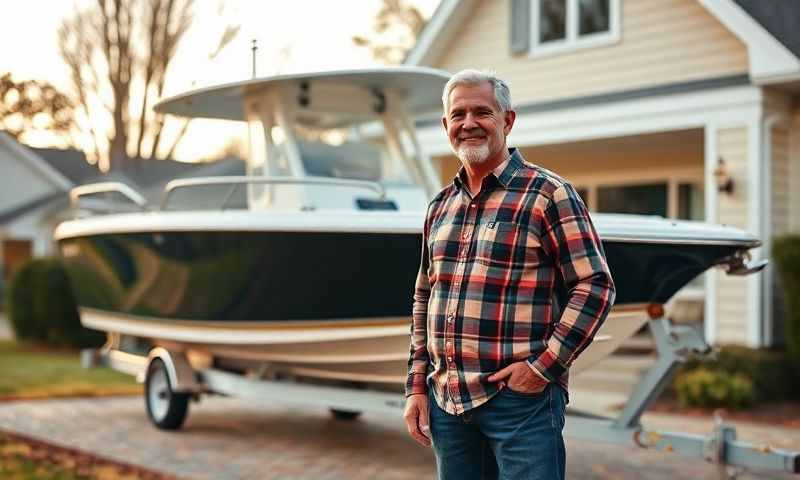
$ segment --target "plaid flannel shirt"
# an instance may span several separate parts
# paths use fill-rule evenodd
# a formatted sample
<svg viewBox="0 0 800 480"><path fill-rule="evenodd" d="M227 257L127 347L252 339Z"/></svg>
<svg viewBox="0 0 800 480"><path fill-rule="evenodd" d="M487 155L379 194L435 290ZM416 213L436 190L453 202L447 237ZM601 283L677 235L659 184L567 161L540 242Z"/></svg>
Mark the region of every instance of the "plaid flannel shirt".
<svg viewBox="0 0 800 480"><path fill-rule="evenodd" d="M474 199L470 195L463 166L455 179L432 200L426 216L421 267L415 286L409 367L405 394L426 393L430 385L440 407L451 414L459 414L485 403L503 387L487 381L488 376L514 362L525 361L539 375L566 388L569 366L591 341L613 304L615 290L600 241L584 203L571 185L551 172L526 162L516 149L510 149L511 156L484 179L480 193Z"/></svg>

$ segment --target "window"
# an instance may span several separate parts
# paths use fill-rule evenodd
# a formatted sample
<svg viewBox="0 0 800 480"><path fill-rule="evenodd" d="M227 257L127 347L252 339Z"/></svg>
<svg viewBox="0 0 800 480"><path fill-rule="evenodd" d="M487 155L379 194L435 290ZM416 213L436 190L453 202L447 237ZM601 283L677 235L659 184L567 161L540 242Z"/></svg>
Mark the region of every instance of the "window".
<svg viewBox="0 0 800 480"><path fill-rule="evenodd" d="M685 183L678 184L678 218L685 220L704 220L705 214L705 202L703 184Z"/></svg>
<svg viewBox="0 0 800 480"><path fill-rule="evenodd" d="M610 44L619 41L619 28L620 0L533 0L531 11L532 17L532 44L531 55L537 56L577 49Z"/></svg>
<svg viewBox="0 0 800 480"><path fill-rule="evenodd" d="M598 188L598 204L597 211L603 213L618 213L667 216L667 184L663 183L653 184L614 186L602 186Z"/></svg>

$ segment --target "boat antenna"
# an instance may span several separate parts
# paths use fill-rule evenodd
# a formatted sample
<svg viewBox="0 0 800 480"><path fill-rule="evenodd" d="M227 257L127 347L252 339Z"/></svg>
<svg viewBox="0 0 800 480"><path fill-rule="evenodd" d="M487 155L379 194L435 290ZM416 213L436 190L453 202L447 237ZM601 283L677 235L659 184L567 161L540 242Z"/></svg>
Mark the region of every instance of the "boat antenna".
<svg viewBox="0 0 800 480"><path fill-rule="evenodd" d="M256 79L256 52L258 48L257 45L257 40L254 38L252 41L252 48L251 46L252 54L252 77Z"/></svg>

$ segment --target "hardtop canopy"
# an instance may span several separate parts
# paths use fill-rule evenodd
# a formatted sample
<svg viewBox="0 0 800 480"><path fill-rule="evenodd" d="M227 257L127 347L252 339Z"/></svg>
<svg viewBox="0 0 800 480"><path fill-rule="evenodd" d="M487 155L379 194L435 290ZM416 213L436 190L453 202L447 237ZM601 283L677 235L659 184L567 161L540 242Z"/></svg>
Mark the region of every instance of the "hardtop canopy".
<svg viewBox="0 0 800 480"><path fill-rule="evenodd" d="M386 67L379 68L333 71L279 75L248 80L198 89L161 100L154 108L158 113L167 113L180 116L246 121L245 102L247 98L275 87L285 87L287 91L299 88L313 93L315 87L330 86L360 86L379 97L387 93L402 99L405 111L412 115L417 115L431 112L441 108L441 98L442 90L450 75L445 71L422 67Z"/></svg>

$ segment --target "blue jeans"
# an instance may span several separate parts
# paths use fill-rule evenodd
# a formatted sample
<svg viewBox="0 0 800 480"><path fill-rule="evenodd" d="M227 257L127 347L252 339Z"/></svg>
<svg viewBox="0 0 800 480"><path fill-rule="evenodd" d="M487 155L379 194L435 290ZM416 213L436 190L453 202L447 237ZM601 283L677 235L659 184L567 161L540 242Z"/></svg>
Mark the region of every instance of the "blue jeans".
<svg viewBox="0 0 800 480"><path fill-rule="evenodd" d="M541 393L531 394L515 392L506 387L486 403L461 415L452 415L439 408L430 392L430 424L439 480L469 479L484 480L494 479L513 480L563 480L565 476L565 448L562 435L566 398L564 390L558 385L550 384Z"/></svg>

